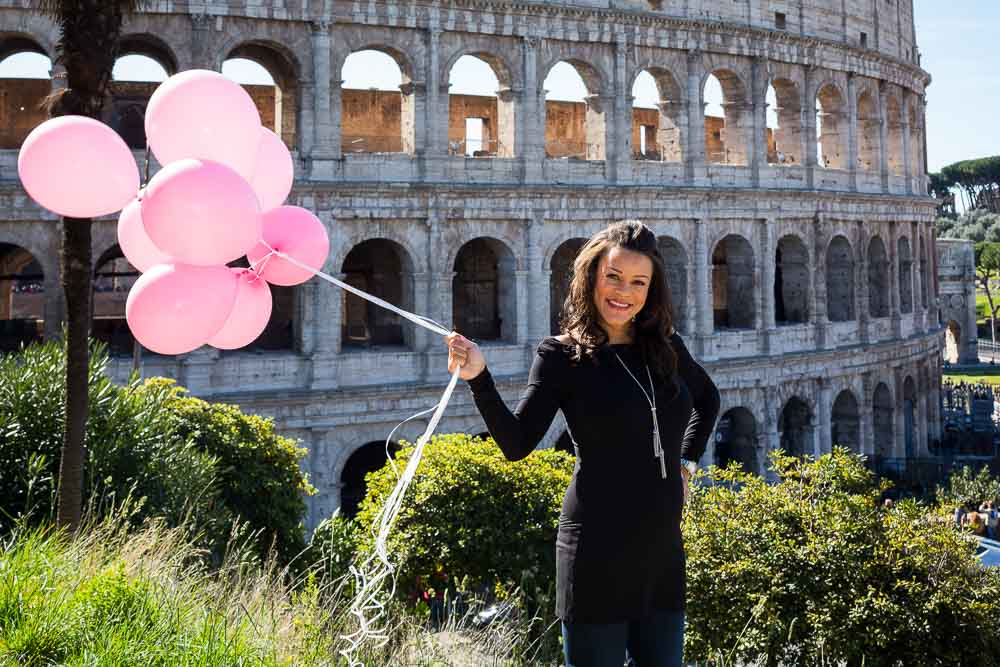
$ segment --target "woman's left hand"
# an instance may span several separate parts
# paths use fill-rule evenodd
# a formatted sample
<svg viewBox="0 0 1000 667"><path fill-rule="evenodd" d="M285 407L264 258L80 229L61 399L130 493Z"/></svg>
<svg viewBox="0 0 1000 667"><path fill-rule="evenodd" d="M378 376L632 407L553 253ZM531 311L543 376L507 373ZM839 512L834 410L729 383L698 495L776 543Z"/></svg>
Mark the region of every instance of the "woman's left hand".
<svg viewBox="0 0 1000 667"><path fill-rule="evenodd" d="M689 481L691 474L688 469L681 465L681 474L683 493L683 504L687 504L689 500L690 495L689 490Z"/></svg>

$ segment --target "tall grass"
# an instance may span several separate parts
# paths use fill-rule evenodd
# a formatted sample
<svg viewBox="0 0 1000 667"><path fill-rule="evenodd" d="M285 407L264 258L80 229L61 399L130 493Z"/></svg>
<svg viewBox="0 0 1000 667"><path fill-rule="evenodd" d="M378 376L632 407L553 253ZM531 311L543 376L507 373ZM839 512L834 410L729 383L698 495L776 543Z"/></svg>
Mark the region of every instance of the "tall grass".
<svg viewBox="0 0 1000 667"><path fill-rule="evenodd" d="M271 560L261 565L249 550L233 546L220 569L210 570L185 527L169 527L160 521L148 521L141 529L130 528L126 510L98 523L91 523L74 539L49 527L30 527L23 523L0 542L0 665L204 666L255 665L344 665L342 636L354 629L341 581L322 581L317 566L295 581ZM368 646L358 657L367 665L439 665L474 666L535 664L527 638L531 624L539 622L508 609L503 618L476 629L477 606L460 615L452 615L444 627L432 632L401 607L393 607L389 643L382 647Z"/></svg>

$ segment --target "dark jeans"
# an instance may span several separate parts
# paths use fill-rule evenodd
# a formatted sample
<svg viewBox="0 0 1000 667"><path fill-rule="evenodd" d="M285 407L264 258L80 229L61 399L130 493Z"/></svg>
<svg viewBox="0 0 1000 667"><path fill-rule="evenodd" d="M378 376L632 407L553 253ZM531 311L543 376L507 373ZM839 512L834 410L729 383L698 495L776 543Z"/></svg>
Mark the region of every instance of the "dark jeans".
<svg viewBox="0 0 1000 667"><path fill-rule="evenodd" d="M643 620L608 624L562 623L562 632L566 667L620 667L624 664L630 667L683 667L683 645L685 621L684 611L658 612Z"/></svg>

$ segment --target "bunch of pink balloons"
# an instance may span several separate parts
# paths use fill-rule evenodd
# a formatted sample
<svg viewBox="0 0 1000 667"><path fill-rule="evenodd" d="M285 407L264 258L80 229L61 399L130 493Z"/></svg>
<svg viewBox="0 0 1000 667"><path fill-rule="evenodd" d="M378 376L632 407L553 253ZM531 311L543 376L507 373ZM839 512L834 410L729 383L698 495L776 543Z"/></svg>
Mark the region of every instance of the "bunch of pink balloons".
<svg viewBox="0 0 1000 667"><path fill-rule="evenodd" d="M268 283L289 286L307 281L315 274L272 253L278 251L318 271L329 253L329 238L321 221L304 208L284 205L294 179L293 159L279 136L262 126L255 104L243 87L213 71L191 70L169 77L153 94L146 109L145 126L149 146L163 167L140 192L137 164L130 150L113 130L94 119L70 116L47 121L31 132L19 155L18 170L25 189L42 207L68 217L95 217L121 211L118 223L119 246L127 259L142 274L131 289L126 304L126 318L135 337L144 347L162 354L182 354L207 344L224 350L246 346L262 334L272 313L272 298ZM246 255L251 268L231 268L226 265Z"/></svg>

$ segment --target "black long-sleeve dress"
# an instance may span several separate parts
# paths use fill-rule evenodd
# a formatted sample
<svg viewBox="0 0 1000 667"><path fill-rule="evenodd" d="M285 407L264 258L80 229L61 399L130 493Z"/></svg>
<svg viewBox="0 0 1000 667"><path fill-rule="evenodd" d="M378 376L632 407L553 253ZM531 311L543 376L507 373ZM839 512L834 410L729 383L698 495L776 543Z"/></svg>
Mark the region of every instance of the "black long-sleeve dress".
<svg viewBox="0 0 1000 667"><path fill-rule="evenodd" d="M614 356L615 351L649 391L649 381L638 345L606 345L597 352L596 361L571 362L572 347L551 336L540 343L529 376L529 381L516 410L512 414L499 394L488 369L469 381L474 400L492 435L508 459L518 460L530 454L547 431L558 409L562 410L578 454L573 476L564 498L557 537L557 615L564 621L607 623L643 618L656 611L683 610L685 595L685 563L680 526L683 497L679 458L697 461L704 451L719 411L719 392L703 368L695 362L676 332L670 339L678 358L678 368L670 383L657 383L655 398L667 476L664 480L653 452L651 407L637 384Z"/></svg>

